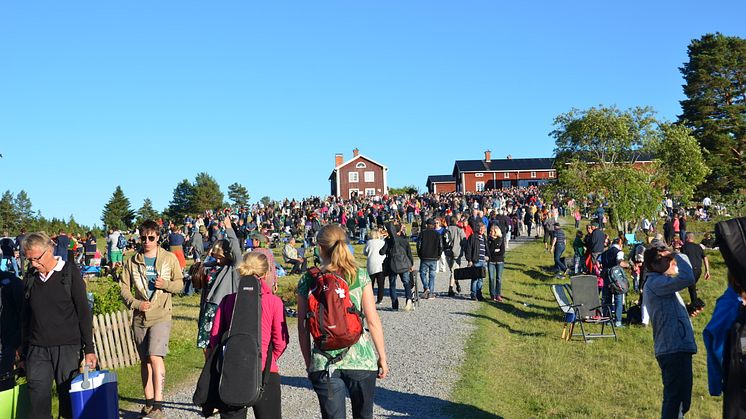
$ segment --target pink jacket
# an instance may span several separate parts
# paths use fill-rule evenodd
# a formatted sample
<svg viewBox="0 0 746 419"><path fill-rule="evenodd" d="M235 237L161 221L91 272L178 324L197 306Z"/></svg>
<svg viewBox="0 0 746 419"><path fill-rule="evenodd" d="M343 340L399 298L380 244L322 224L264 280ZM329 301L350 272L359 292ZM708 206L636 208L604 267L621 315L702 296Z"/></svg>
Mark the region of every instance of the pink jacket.
<svg viewBox="0 0 746 419"><path fill-rule="evenodd" d="M287 347L289 340L289 334L285 316L285 309L281 299L273 294L270 288L264 280L260 280L262 288L262 323L262 366L266 361L266 355L270 341L274 344L270 372L279 372L277 361ZM210 335L210 347L214 349L219 343L223 332L229 329L236 297L235 292L223 298L217 309Z"/></svg>

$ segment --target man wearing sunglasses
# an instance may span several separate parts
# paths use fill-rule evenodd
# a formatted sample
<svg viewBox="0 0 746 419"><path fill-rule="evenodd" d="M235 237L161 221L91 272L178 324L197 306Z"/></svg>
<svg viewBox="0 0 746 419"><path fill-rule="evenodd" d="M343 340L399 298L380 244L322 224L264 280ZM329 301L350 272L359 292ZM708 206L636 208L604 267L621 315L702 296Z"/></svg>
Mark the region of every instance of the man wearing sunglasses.
<svg viewBox="0 0 746 419"><path fill-rule="evenodd" d="M92 314L88 304L85 285L77 266L71 261L65 262L62 257L54 255L54 243L45 233L30 233L22 243L26 257L31 266L25 274L25 306L22 316L22 347L18 354L25 364L30 402L30 418L51 418L52 390L52 380L56 382L59 399L59 417L71 419L72 413L69 390L72 379L78 372L82 358L92 369L98 364L93 345Z"/></svg>
<svg viewBox="0 0 746 419"><path fill-rule="evenodd" d="M146 403L142 410L143 416L155 419L165 417L163 411L163 388L166 374L164 360L167 354L172 322L172 294L183 291L183 276L177 257L159 246L160 232L159 224L148 219L139 226L141 245L141 249L125 262L120 285L122 297L127 307L134 310L133 329L136 343L141 362L141 367Z"/></svg>

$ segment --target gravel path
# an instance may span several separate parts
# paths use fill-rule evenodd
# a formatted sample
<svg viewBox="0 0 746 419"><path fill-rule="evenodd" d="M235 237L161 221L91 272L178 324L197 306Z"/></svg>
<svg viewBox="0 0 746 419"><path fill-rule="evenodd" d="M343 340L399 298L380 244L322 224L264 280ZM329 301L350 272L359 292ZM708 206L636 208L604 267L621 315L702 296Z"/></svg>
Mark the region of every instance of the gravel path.
<svg viewBox="0 0 746 419"><path fill-rule="evenodd" d="M462 295L458 298L447 298L448 282L448 271L437 274L436 289L440 298L421 301L413 312L394 311L390 310L390 300L387 295L379 308L379 312L383 325L390 370L388 377L378 381L375 396L374 418L425 418L430 419L449 418L444 409L450 404L448 398L454 385L458 379L458 369L464 358L464 346L474 327L471 314L479 308L479 303L468 299L469 281L462 281ZM294 327L290 328L291 343L279 361L282 380L283 417L291 419L321 418L316 397L307 378ZM195 385L189 385L167 395L166 410L168 418L197 418L202 417L196 407L190 403ZM123 411L123 418L131 419L139 417L135 411ZM400 284L399 305L403 307L403 289ZM486 278L483 293L489 295ZM349 398L347 402L348 417L351 417ZM249 418L254 417L249 408Z"/></svg>

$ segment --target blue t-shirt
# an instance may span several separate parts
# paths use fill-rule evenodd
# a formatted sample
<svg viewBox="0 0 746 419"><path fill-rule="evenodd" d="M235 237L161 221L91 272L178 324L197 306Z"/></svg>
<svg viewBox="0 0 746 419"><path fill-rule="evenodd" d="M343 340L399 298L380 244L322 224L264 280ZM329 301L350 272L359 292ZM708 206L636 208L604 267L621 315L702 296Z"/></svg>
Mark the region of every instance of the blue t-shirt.
<svg viewBox="0 0 746 419"><path fill-rule="evenodd" d="M156 258L144 257L144 260L146 268L146 275L148 279L148 299L150 300L156 289L155 286L155 282L158 276L155 265Z"/></svg>

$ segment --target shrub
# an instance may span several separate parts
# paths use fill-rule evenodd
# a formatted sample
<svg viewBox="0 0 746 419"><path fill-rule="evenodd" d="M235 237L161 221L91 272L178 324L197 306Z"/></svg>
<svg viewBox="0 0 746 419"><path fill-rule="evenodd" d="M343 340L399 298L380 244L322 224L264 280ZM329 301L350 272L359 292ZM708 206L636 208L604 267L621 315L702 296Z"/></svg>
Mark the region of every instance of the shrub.
<svg viewBox="0 0 746 419"><path fill-rule="evenodd" d="M93 293L94 299L93 315L116 312L123 308L122 300L120 294L120 288L118 284L107 278L103 278L96 282L95 286L90 286L89 290Z"/></svg>

